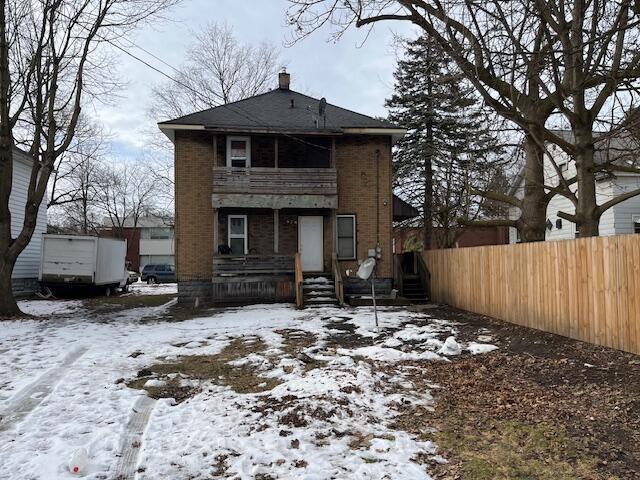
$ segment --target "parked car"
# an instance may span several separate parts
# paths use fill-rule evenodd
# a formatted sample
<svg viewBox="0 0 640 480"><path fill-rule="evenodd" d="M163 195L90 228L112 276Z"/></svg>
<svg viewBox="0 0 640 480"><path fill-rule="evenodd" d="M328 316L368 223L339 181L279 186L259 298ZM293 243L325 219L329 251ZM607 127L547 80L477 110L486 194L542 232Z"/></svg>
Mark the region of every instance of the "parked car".
<svg viewBox="0 0 640 480"><path fill-rule="evenodd" d="M164 264L149 264L144 267L142 271L141 280L149 284L162 283L171 283L176 281L176 274L174 265Z"/></svg>
<svg viewBox="0 0 640 480"><path fill-rule="evenodd" d="M126 273L128 273L127 284L137 283L140 277L139 273L135 271L130 270Z"/></svg>

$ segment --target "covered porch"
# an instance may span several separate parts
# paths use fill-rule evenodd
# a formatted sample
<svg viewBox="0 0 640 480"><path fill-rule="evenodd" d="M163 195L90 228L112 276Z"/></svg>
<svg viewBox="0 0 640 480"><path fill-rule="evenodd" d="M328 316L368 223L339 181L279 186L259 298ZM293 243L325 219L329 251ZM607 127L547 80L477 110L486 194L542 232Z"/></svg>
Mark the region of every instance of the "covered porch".
<svg viewBox="0 0 640 480"><path fill-rule="evenodd" d="M295 253L300 252L303 272L330 272L332 254L335 250L335 229L336 215L334 209L290 209L222 208L214 210L214 259L213 272L214 276L237 276L249 273L293 274Z"/></svg>
<svg viewBox="0 0 640 480"><path fill-rule="evenodd" d="M272 209L250 208L221 208L214 211L214 252L212 270L213 296L217 303L254 302L274 301L279 302L296 302L299 306L303 306L305 296L303 283L305 278L323 276L333 285L330 294L343 302L342 285L342 276L339 270L336 255L336 209Z"/></svg>

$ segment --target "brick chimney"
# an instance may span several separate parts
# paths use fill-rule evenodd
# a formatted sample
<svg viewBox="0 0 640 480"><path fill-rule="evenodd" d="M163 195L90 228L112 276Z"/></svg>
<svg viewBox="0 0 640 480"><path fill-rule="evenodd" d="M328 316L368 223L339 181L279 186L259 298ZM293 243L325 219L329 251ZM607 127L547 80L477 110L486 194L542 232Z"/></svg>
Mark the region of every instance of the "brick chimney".
<svg viewBox="0 0 640 480"><path fill-rule="evenodd" d="M289 90L290 88L290 74L285 71L279 73L279 89L284 90Z"/></svg>

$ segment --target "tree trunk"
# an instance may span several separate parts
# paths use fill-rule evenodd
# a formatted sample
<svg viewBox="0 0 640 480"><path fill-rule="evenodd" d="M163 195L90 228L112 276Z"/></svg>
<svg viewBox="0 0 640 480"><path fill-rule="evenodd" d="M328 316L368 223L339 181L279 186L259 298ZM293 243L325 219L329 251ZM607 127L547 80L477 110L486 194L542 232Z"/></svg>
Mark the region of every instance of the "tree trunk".
<svg viewBox="0 0 640 480"><path fill-rule="evenodd" d="M520 227L521 239L523 243L545 241L546 223L546 212L548 201L544 188L544 153L543 149L530 134L526 135L524 143L525 156L524 179L524 195L522 201L521 216L518 222Z"/></svg>
<svg viewBox="0 0 640 480"><path fill-rule="evenodd" d="M10 121L9 102L9 66L5 11L6 6L4 1L0 1L0 317L8 317L20 314L12 292L12 283L11 279L16 256L12 254L9 250L12 245L11 218L11 212L9 206L9 200L12 188L13 164L13 139Z"/></svg>
<svg viewBox="0 0 640 480"><path fill-rule="evenodd" d="M424 203L423 207L424 213L424 220L423 249L428 250L432 248L433 238L433 116L433 108L429 99L428 113L429 117L426 127L426 144L424 164ZM433 93L431 73L430 71L427 76L427 90L428 98L431 99ZM428 54L430 58L430 51L427 50ZM432 61L429 57L428 61Z"/></svg>
<svg viewBox="0 0 640 480"><path fill-rule="evenodd" d="M600 215L597 208L596 187L596 183L594 169L594 143L591 125L587 128L581 127L574 127L575 144L577 148L575 156L575 160L577 172L577 188L578 202L575 214L576 218L576 229L579 233L579 237L599 236L599 225Z"/></svg>
<svg viewBox="0 0 640 480"><path fill-rule="evenodd" d="M0 257L0 318L6 318L19 316L22 314L15 300L12 289L12 275L13 267L15 262L7 261Z"/></svg>
<svg viewBox="0 0 640 480"><path fill-rule="evenodd" d="M433 238L433 168L432 161L431 146L428 147L428 152L425 156L424 173L424 184L425 188L424 201L424 222L423 249L428 250L432 248ZM427 141L431 143L432 141L432 130L431 126L427 126Z"/></svg>

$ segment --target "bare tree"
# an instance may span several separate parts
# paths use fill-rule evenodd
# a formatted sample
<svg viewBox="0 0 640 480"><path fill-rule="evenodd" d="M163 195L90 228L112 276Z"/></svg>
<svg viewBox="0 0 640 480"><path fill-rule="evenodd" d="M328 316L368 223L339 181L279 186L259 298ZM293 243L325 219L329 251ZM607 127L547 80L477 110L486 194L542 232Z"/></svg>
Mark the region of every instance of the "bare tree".
<svg viewBox="0 0 640 480"><path fill-rule="evenodd" d="M175 81L169 80L153 88L153 102L149 113L154 120L175 118L197 111L246 98L266 91L274 85L278 71L282 66L279 58L280 52L276 46L266 41L256 45L245 44L238 41L231 27L225 24L208 23L202 30L195 33L184 63L173 76Z"/></svg>
<svg viewBox="0 0 640 480"><path fill-rule="evenodd" d="M148 174L146 166L140 163L126 164L103 165L98 175L97 183L99 190L94 202L97 209L103 212L111 227L123 236L125 228L136 228L141 217L155 208L154 200L159 192L156 182Z"/></svg>
<svg viewBox="0 0 640 480"><path fill-rule="evenodd" d="M34 231L39 207L44 197L50 177L58 159L68 150L73 141L78 126L81 109L91 93L105 94L109 86L103 75L107 59L105 44L126 34L142 23L155 17L179 0L41 0L36 2L20 0L0 0L0 316L11 316L21 314L12 293L11 278L13 269L18 256L28 244ZM12 236L9 198L12 187L13 147L16 142L28 151L34 160L28 189L24 222L16 238Z"/></svg>
<svg viewBox="0 0 640 480"><path fill-rule="evenodd" d="M575 213L564 212L563 216L577 224L584 235L598 235L598 218L607 208L640 192L631 192L598 206L595 199L595 172L606 167L594 165L594 126L602 113L609 115L611 101L623 92L635 92L640 70L640 55L638 51L638 12L632 1L606 2L515 0L490 0L482 2L407 0L359 0L348 2L333 0L290 0L289 21L296 26L297 38L303 37L327 24L335 25L337 37L350 26L363 27L390 20L411 22L421 28L445 50L483 98L486 104L525 132L524 197L520 198L491 191L480 191L476 193L521 209L521 219L498 222L519 228L524 241L543 240L547 204L554 195L562 195L570 199L576 209ZM545 185L544 167L545 149L549 142L558 145L575 160L578 173L575 178L563 179L553 185ZM558 134L549 124L554 115L561 117L573 130L573 140ZM560 168L549 155L550 161L560 176Z"/></svg>

